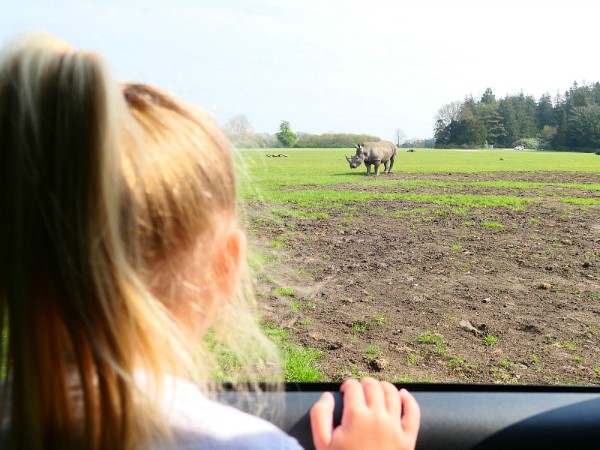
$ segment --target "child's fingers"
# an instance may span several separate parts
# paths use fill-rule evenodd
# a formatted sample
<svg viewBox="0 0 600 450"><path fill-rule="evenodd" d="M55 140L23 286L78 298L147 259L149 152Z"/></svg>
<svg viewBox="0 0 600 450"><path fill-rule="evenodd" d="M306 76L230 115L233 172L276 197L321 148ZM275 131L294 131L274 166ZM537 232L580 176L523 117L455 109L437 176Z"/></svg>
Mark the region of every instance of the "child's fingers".
<svg viewBox="0 0 600 450"><path fill-rule="evenodd" d="M383 389L380 382L372 378L366 377L361 380L361 384L363 388L364 392L365 399L367 406L377 408L385 409L386 403Z"/></svg>
<svg viewBox="0 0 600 450"><path fill-rule="evenodd" d="M360 382L354 379L346 379L342 384L340 388L340 392L343 393L344 399L344 412L346 412L349 408L354 409L361 407L365 405L365 398L363 388Z"/></svg>
<svg viewBox="0 0 600 450"><path fill-rule="evenodd" d="M326 448L331 444L333 429L333 415L335 403L332 393L325 392L317 402L313 406L310 411L310 417L313 440L316 449Z"/></svg>
<svg viewBox="0 0 600 450"><path fill-rule="evenodd" d="M418 432L420 423L420 408L415 398L405 389L400 389L400 397L402 404L402 417L401 422L403 430L407 433L416 436Z"/></svg>
<svg viewBox="0 0 600 450"><path fill-rule="evenodd" d="M385 402L386 408L389 413L398 417L400 417L401 411L401 398L398 389L392 384L388 382L383 381L381 384L384 394L385 398Z"/></svg>

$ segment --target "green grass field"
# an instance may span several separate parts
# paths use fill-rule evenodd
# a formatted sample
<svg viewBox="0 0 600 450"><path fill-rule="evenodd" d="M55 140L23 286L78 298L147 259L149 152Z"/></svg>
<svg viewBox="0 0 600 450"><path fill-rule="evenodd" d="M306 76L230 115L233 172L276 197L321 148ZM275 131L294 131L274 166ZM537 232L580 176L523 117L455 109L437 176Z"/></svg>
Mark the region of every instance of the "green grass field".
<svg viewBox="0 0 600 450"><path fill-rule="evenodd" d="M435 182L422 180L414 181L387 181L385 175L365 177L365 165L351 171L343 155L352 155L352 149L268 149L252 150L240 150L238 154L240 165L240 193L246 201L261 200L282 203L289 201L308 201L312 198L323 198L324 191L318 192L323 187L347 183L353 185L390 183L395 185L406 183L406 187L413 187L417 184L434 186ZM590 153L556 152L536 152L505 150L487 150L475 151L418 149L412 154L400 149L393 171L397 173L437 173L516 172L549 171L598 173L600 182L600 157ZM535 183L483 182L479 185L487 185L492 187L535 188ZM288 191L278 191L277 188L284 186L306 186L310 186L311 195ZM600 184L580 186L568 182L568 176L565 176L565 183L556 183L557 186L600 190ZM346 196L345 200L354 197L358 201L359 195L350 189L345 194L338 191L335 196ZM283 153L289 157L269 158L264 155ZM326 192L328 198L333 193Z"/></svg>

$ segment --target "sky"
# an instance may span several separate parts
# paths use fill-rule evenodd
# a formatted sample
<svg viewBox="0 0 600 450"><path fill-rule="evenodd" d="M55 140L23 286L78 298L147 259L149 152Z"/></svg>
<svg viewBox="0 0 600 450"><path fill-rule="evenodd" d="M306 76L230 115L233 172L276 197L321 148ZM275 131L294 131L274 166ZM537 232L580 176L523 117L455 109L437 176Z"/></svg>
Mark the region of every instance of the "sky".
<svg viewBox="0 0 600 450"><path fill-rule="evenodd" d="M191 0L0 0L0 45L27 31L44 30L62 39L74 47L100 52L107 60L117 80L154 84L211 113L221 126L237 115L245 115L254 132L274 134L285 119L294 131L315 134L334 132L372 135L395 141L395 129L401 129L407 139L433 137L434 116L444 104L464 100L468 94L478 99L489 86L497 98L522 92L537 99L543 94L564 93L573 83L600 82L599 27L600 2L593 0Z"/></svg>

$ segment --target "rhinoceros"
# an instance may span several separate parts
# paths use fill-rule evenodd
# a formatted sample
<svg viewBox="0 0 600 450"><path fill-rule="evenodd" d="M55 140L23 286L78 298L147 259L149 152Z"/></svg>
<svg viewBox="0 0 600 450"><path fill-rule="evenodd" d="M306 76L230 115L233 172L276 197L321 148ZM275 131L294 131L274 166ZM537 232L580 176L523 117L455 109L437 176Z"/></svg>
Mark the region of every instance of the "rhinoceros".
<svg viewBox="0 0 600 450"><path fill-rule="evenodd" d="M397 151L395 144L389 141L381 141L377 142L368 142L356 145L356 154L351 157L345 156L350 165L351 169L357 168L363 161L367 169L366 176L370 175L371 167L372 163L375 167L375 175L379 175L379 167L382 162L384 165L384 173L391 173Z"/></svg>

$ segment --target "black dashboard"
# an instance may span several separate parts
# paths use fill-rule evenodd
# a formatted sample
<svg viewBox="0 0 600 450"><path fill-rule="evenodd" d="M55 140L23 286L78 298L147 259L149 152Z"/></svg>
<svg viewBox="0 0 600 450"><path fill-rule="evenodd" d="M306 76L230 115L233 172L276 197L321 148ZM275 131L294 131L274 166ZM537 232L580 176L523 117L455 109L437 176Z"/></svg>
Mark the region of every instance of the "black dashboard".
<svg viewBox="0 0 600 450"><path fill-rule="evenodd" d="M600 387L471 385L433 384L397 384L406 388L415 396L420 406L422 418L416 449L428 450L446 449L600 449ZM307 449L313 448L308 411L324 390L334 393L336 403L334 421L339 424L342 408L342 397L339 393L339 383L287 383L285 392L263 392L261 402L283 402L286 414L272 421L295 438ZM230 389L219 393L221 400L251 412L252 396L256 394L240 394ZM241 395L246 399L240 400Z"/></svg>

